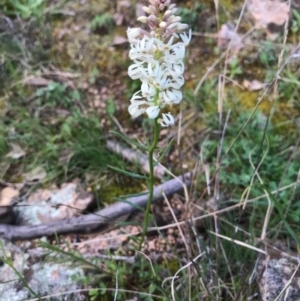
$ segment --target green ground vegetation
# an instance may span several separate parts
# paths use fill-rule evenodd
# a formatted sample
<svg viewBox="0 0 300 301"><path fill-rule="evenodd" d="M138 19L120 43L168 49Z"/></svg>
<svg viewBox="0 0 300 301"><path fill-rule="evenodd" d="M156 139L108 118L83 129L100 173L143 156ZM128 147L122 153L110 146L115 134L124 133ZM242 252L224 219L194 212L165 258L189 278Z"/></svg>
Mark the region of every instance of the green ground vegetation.
<svg viewBox="0 0 300 301"><path fill-rule="evenodd" d="M299 150L300 103L299 60L297 56L288 59L299 38L299 13L295 10L291 24L291 31L285 44L282 36L275 41L267 41L262 34L255 36L255 47L244 49L226 66L222 60L206 78L196 96L194 89L207 68L220 58L221 49L214 51L215 43L211 37L205 37L191 45L187 60L187 83L185 89L184 116L193 116L184 131L182 150L189 149L179 161L169 159L179 155L175 145L171 148L163 162L171 171L180 172L180 161L192 169L199 164L202 172L196 173L190 197L194 203L207 199L207 177L201 168L208 165L213 193L222 195L219 208L223 209L258 197L243 210L229 210L215 221L211 218L204 219L200 227L188 227L189 250L175 249L155 262L150 260L143 254L137 254L134 264L115 260L113 255L121 253L121 249L112 254L111 260L87 259L70 249L66 251L47 243L42 246L75 265L85 267L86 275L80 279L75 279L90 289L86 295L88 301L128 300L134 296L141 300L247 300L257 292L257 284L250 279L257 255L252 249L215 237L216 223L220 234L256 247L264 225L267 209L273 207L267 226L267 239L282 239L289 246L299 246L300 227ZM30 188L48 187L79 178L85 187L92 187L94 194L107 201L118 196L140 192L145 184L114 172L107 165L140 173L140 168L107 150L106 144L110 131L119 129L115 119L122 124L129 135L143 138L151 133L151 123L145 119L130 120L127 109L130 96L139 89L139 81L129 81L126 75L128 46L117 45L111 50L108 42L119 32L124 33L127 27L137 25L132 19L124 21L126 26L116 28L113 17L114 8L113 1L106 8L93 11L95 3L87 4L86 14L79 14L83 9L78 2L59 1L0 0L1 21L0 42L0 181L18 184L24 180L24 175L38 167L42 167L47 176ZM212 33L217 31L214 7L205 1L181 1L182 8L178 11L184 20L192 25L195 31ZM75 37L72 45L66 32L76 25L90 30L93 40L91 58L77 50L86 47L86 39ZM95 89L107 93L103 88L110 82L119 80L117 88L111 91L103 106L91 105ZM235 85L245 80L257 79L268 84L259 92L248 91ZM229 10L228 1L220 2L219 20L233 21L236 17L236 9ZM220 96L219 74L227 77L222 117L216 107ZM28 84L28 78L32 76L36 79L42 77L47 80L46 84ZM278 76L278 57L282 54L286 65ZM103 53L104 49L113 52L115 64ZM62 76L62 72L80 75L76 77ZM121 189L124 183L132 183L131 187ZM184 145L190 136L193 143ZM166 239L164 231L157 235ZM78 11L78 20L71 14ZM241 1L235 7L242 7Z"/></svg>

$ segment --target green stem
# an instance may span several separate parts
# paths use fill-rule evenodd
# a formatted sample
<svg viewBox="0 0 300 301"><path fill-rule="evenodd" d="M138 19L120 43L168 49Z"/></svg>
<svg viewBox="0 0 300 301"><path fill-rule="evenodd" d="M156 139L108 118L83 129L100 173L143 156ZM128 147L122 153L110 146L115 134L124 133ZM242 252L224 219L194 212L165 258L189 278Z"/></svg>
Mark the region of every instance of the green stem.
<svg viewBox="0 0 300 301"><path fill-rule="evenodd" d="M141 250L142 245L144 241L146 233L148 228L150 211L151 204L153 200L154 182L154 164L153 155L155 150L158 143L160 127L160 125L157 121L158 117L154 119L154 136L152 144L149 148L148 151L149 172L149 183L148 181L149 196L147 204L145 211L145 214L143 228L142 236L139 244L139 248L137 249Z"/></svg>

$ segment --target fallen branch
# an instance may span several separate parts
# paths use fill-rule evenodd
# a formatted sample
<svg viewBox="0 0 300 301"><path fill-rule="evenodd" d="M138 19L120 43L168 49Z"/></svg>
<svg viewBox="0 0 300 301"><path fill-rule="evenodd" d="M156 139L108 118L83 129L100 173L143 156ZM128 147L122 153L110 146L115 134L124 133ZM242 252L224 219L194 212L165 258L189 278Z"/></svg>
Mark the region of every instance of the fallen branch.
<svg viewBox="0 0 300 301"><path fill-rule="evenodd" d="M62 234L81 233L90 233L98 230L120 217L138 210L139 207L143 208L146 206L148 199L148 193L140 196L128 198L122 202L118 202L108 207L91 214L84 215L66 220L63 220L34 226L30 225L21 226L5 225L0 224L0 238L11 240L24 239L24 240L38 238L44 236L49 236ZM172 179L154 188L154 202L163 199L162 192L167 196L169 196L182 190L183 188L182 177L178 177L178 179ZM190 186L190 181L189 174L185 174L183 178L185 179L185 185Z"/></svg>
<svg viewBox="0 0 300 301"><path fill-rule="evenodd" d="M118 143L114 141L108 140L107 143L107 148L112 151L119 155L130 162L136 163L147 173L149 173L149 167L148 156L144 154L140 151L138 150L134 150L130 148L127 148ZM154 174L156 178L162 179L165 173L165 171L163 167L157 164L154 168Z"/></svg>

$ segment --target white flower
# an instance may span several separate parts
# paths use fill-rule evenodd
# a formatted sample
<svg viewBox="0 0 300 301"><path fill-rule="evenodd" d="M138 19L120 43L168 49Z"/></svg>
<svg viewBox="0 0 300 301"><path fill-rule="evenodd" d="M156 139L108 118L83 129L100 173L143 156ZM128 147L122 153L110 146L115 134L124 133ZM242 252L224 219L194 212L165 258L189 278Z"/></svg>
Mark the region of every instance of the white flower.
<svg viewBox="0 0 300 301"><path fill-rule="evenodd" d="M183 75L184 71L184 63L182 62L177 62L177 63L172 65L170 69L169 67L169 72L172 76L176 76L178 77Z"/></svg>
<svg viewBox="0 0 300 301"><path fill-rule="evenodd" d="M157 77L153 79L152 84L160 91L161 91L167 88L169 81L169 79L168 79L166 74L162 74L161 77L157 76Z"/></svg>
<svg viewBox="0 0 300 301"><path fill-rule="evenodd" d="M183 86L184 82L184 80L183 76L179 76L175 73L169 70L170 74L171 72L172 77L173 78L169 81L167 86L170 87L174 88L175 89L179 89Z"/></svg>
<svg viewBox="0 0 300 301"><path fill-rule="evenodd" d="M161 66L160 66L158 61L155 61L155 65L154 67L152 63L149 63L148 66L148 70L147 68L148 74L148 76L153 79L157 78L161 78L164 74L162 69Z"/></svg>
<svg viewBox="0 0 300 301"><path fill-rule="evenodd" d="M167 44L166 44L163 42L157 39L157 45L160 51L165 51L163 52L169 51L171 50L171 46L173 45L174 38L172 35L171 38L169 40Z"/></svg>
<svg viewBox="0 0 300 301"><path fill-rule="evenodd" d="M143 82L142 83L141 89L143 97L146 97L148 101L151 101L151 99L154 95L155 97L156 92L155 87L154 89L153 85L149 84L149 83L145 81Z"/></svg>
<svg viewBox="0 0 300 301"><path fill-rule="evenodd" d="M131 104L128 109L129 113L134 117L138 117L139 116L145 112L145 107L144 107L147 103L147 101L141 99L144 98L140 95L137 95L142 91L138 91L132 96L131 101L130 99ZM140 107L141 106L143 107Z"/></svg>
<svg viewBox="0 0 300 301"><path fill-rule="evenodd" d="M140 36L141 32L141 29L139 28L128 28L127 33L128 39L130 44L132 44L138 41L138 39L136 39Z"/></svg>
<svg viewBox="0 0 300 301"><path fill-rule="evenodd" d="M175 75L179 76L183 74L184 72L184 63L181 61L178 62L173 64L168 64L164 63L163 65L168 69L168 74L173 76Z"/></svg>
<svg viewBox="0 0 300 301"><path fill-rule="evenodd" d="M145 71L142 64L132 64L128 69L128 75L133 79L142 79L146 77L148 75L145 72Z"/></svg>
<svg viewBox="0 0 300 301"><path fill-rule="evenodd" d="M181 61L178 62L172 66L177 75L182 75L184 72L184 63Z"/></svg>
<svg viewBox="0 0 300 301"><path fill-rule="evenodd" d="M174 117L170 114L172 113L163 113L162 115L162 119L159 119L158 121L161 125L162 127L166 127L170 125L173 125L175 121L174 122Z"/></svg>
<svg viewBox="0 0 300 301"><path fill-rule="evenodd" d="M182 41L186 47L189 43L190 43L192 35L192 32L190 28L189 33L188 37L186 33L180 34L180 39L181 37Z"/></svg>
<svg viewBox="0 0 300 301"><path fill-rule="evenodd" d="M142 107L140 109L139 104L131 104L128 108L128 110L130 114L133 118L135 118L143 114L144 112L145 114L145 109L146 108Z"/></svg>
<svg viewBox="0 0 300 301"><path fill-rule="evenodd" d="M146 110L146 112L149 118L154 119L157 117L160 111L160 107L156 105L155 105L148 107Z"/></svg>
<svg viewBox="0 0 300 301"><path fill-rule="evenodd" d="M142 40L131 46L132 47L129 53L129 57L136 63L142 63L152 61L152 56L151 52L154 41L154 38L149 39L148 37L144 36Z"/></svg>
<svg viewBox="0 0 300 301"><path fill-rule="evenodd" d="M166 52L165 59L168 63L173 63L177 62L181 60L182 61L185 55L185 48L183 43L177 43L171 47L171 51L170 52Z"/></svg>
<svg viewBox="0 0 300 301"><path fill-rule="evenodd" d="M174 90L174 89L172 90L167 90L162 93L162 97L166 103L171 104L179 104L182 99L182 92L178 90Z"/></svg>
<svg viewBox="0 0 300 301"><path fill-rule="evenodd" d="M143 97L141 95L137 95L142 91L139 91L137 92L132 96L131 101L130 99L131 104L135 104L140 105L147 104L147 101L143 100L142 101Z"/></svg>

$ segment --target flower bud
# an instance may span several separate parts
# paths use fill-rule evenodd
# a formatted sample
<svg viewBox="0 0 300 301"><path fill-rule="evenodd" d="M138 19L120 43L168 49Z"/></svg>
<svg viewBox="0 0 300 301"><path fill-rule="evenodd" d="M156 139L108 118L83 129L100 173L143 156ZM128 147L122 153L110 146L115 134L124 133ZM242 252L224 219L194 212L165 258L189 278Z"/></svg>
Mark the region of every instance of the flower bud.
<svg viewBox="0 0 300 301"><path fill-rule="evenodd" d="M168 21L168 25L167 28L168 30L172 29L181 24L180 22L170 23L170 25Z"/></svg>
<svg viewBox="0 0 300 301"><path fill-rule="evenodd" d="M153 32L153 36L157 35L156 34L155 30L157 29L157 24L155 22L149 21L148 20L148 25Z"/></svg>
<svg viewBox="0 0 300 301"><path fill-rule="evenodd" d="M167 23L163 21L159 23L159 27L164 29L165 27L166 29Z"/></svg>
<svg viewBox="0 0 300 301"><path fill-rule="evenodd" d="M158 23L158 20L156 16L154 15L150 15L148 18L148 20L154 23Z"/></svg>
<svg viewBox="0 0 300 301"><path fill-rule="evenodd" d="M182 23L178 25L177 25L176 29L179 31L182 31L187 29L190 27L186 24L182 24Z"/></svg>
<svg viewBox="0 0 300 301"><path fill-rule="evenodd" d="M181 17L179 16L171 16L169 20L168 19L168 23L173 23L180 22L181 21Z"/></svg>
<svg viewBox="0 0 300 301"><path fill-rule="evenodd" d="M160 0L149 0L149 3L155 6L156 4L156 6L160 5Z"/></svg>
<svg viewBox="0 0 300 301"><path fill-rule="evenodd" d="M139 28L128 28L127 33L128 39L130 43L134 42L140 35L141 33L141 29Z"/></svg>
<svg viewBox="0 0 300 301"><path fill-rule="evenodd" d="M142 9L148 14L151 14L152 12L149 7L144 6Z"/></svg>
<svg viewBox="0 0 300 301"><path fill-rule="evenodd" d="M157 10L155 6L151 5L149 7L150 11L151 9L151 14L155 14L153 15L157 14Z"/></svg>
<svg viewBox="0 0 300 301"><path fill-rule="evenodd" d="M166 19L172 15L172 11L168 10L166 10L163 16L163 20L165 20Z"/></svg>
<svg viewBox="0 0 300 301"><path fill-rule="evenodd" d="M140 16L137 20L143 23L147 23L148 22L148 18L145 16Z"/></svg>

